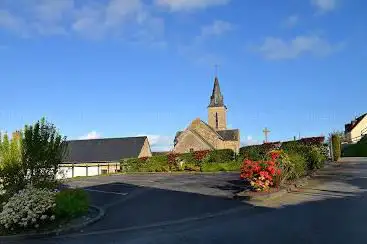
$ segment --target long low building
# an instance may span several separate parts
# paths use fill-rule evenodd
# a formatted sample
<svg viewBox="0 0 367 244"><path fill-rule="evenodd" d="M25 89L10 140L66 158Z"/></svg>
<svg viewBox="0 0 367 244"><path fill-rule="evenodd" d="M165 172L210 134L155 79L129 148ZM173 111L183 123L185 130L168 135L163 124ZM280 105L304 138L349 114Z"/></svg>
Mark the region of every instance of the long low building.
<svg viewBox="0 0 367 244"><path fill-rule="evenodd" d="M132 158L151 157L152 153L148 139L145 135L141 137L114 138L81 140L77 140L67 141L67 151L62 163L60 166L60 170L58 174L58 178L70 178L80 176L92 176L120 172L120 161L123 159Z"/></svg>

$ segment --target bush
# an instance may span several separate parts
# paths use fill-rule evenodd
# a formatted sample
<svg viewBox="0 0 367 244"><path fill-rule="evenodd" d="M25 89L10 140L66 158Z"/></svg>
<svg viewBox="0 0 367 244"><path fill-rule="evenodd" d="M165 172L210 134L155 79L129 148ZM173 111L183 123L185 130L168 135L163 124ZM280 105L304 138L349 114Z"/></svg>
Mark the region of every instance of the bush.
<svg viewBox="0 0 367 244"><path fill-rule="evenodd" d="M310 170L314 170L322 168L326 159L319 147L312 146L308 152L308 169Z"/></svg>
<svg viewBox="0 0 367 244"><path fill-rule="evenodd" d="M259 160L263 160L270 151L274 150L279 148L279 144L281 143L263 143L265 144L248 146L240 148L240 156L242 159Z"/></svg>
<svg viewBox="0 0 367 244"><path fill-rule="evenodd" d="M281 174L276 175L275 183L278 185L282 184L286 181L295 179L299 176L297 176L295 163L291 161L287 153L286 153L282 150L272 150L268 155L268 160L273 161L275 161L276 165L276 166L279 170L280 168Z"/></svg>
<svg viewBox="0 0 367 244"><path fill-rule="evenodd" d="M56 198L55 203L56 201L55 212L56 216L60 218L70 219L73 218L78 217L86 213L87 213L89 206L89 199L87 194L84 190L80 189L66 189L56 194Z"/></svg>
<svg viewBox="0 0 367 244"><path fill-rule="evenodd" d="M176 170L176 166L175 162L172 161L172 165L169 165L168 160L166 155L159 155L161 156L156 156L149 158L148 159L146 162L146 172L168 172L174 170Z"/></svg>
<svg viewBox="0 0 367 244"><path fill-rule="evenodd" d="M318 169L322 167L324 162L326 159L324 145L315 146L315 145L309 146L311 145L306 145L302 143L296 141L289 143L283 144L281 148L288 154L296 153L304 157L307 163L307 170L313 170Z"/></svg>
<svg viewBox="0 0 367 244"><path fill-rule="evenodd" d="M201 171L201 170L200 166L195 163L185 162L182 165L182 169L186 171L192 171L197 172Z"/></svg>
<svg viewBox="0 0 367 244"><path fill-rule="evenodd" d="M0 135L0 170L1 186L1 190L5 193L10 196L16 192L24 188L26 184L26 180L23 172L21 152L22 136L18 133L14 133L12 138L10 141L7 134L3 136Z"/></svg>
<svg viewBox="0 0 367 244"><path fill-rule="evenodd" d="M0 214L0 224L4 227L6 231L16 231L22 229L37 228L50 222L55 220L55 216L53 214L53 210L55 207L55 193L49 190L45 189L37 189L29 186L25 189L20 191L11 197L7 203L3 206L3 210Z"/></svg>
<svg viewBox="0 0 367 244"><path fill-rule="evenodd" d="M295 178L299 178L305 176L307 173L307 162L305 158L305 157L298 153L294 152L290 152L289 154L288 152L289 161L293 163L294 165L294 173ZM291 180L293 179L291 178L290 178Z"/></svg>
<svg viewBox="0 0 367 244"><path fill-rule="evenodd" d="M221 163L230 161L234 160L234 155L235 157L234 151L230 149L223 149L221 150L214 150L209 152L204 160L204 162L209 163Z"/></svg>
<svg viewBox="0 0 367 244"><path fill-rule="evenodd" d="M218 163L203 163L201 167L201 171L204 172L219 172L221 171L226 172L235 171L239 171L241 167L241 163L237 161L228 161L230 162Z"/></svg>
<svg viewBox="0 0 367 244"><path fill-rule="evenodd" d="M333 134L331 137L332 149L332 153L334 161L338 161L341 156L341 139L339 135L337 134Z"/></svg>
<svg viewBox="0 0 367 244"><path fill-rule="evenodd" d="M22 140L22 154L23 174L27 175L27 178L30 184L35 185L42 184L49 181L55 181L57 172L66 152L66 144L65 142L66 138L61 136L56 128L53 124L48 122L44 118L30 126L25 126L23 139Z"/></svg>
<svg viewBox="0 0 367 244"><path fill-rule="evenodd" d="M183 161L185 163L189 163L196 164L197 162L195 158L194 157L193 153L183 153L185 154L181 154L178 156L179 160L179 161Z"/></svg>
<svg viewBox="0 0 367 244"><path fill-rule="evenodd" d="M273 157L273 159L268 161L267 160L261 161L254 161L247 159L245 159L241 168L241 172L240 177L245 180L249 181L254 190L258 191L262 191L267 190L272 186L276 185L276 177L283 173L277 166L274 160L277 158Z"/></svg>
<svg viewBox="0 0 367 244"><path fill-rule="evenodd" d="M350 145L344 148L342 153L344 157L367 157L367 136L364 136L358 143Z"/></svg>
<svg viewBox="0 0 367 244"><path fill-rule="evenodd" d="M56 183L56 174L66 152L65 138L61 137L58 133L54 125L49 123L44 118L31 126L25 126L24 132L14 132L12 140L9 141L8 136L0 137L0 177L2 181L2 188L9 196L24 188L28 184L41 188L48 186L53 187Z"/></svg>

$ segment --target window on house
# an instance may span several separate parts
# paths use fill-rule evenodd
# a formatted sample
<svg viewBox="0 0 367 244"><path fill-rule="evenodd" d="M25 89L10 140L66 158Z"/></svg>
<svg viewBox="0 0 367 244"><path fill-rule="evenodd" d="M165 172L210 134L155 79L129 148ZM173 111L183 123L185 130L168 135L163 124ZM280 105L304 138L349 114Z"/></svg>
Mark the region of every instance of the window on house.
<svg viewBox="0 0 367 244"><path fill-rule="evenodd" d="M192 148L190 148L190 153L194 152L194 149Z"/></svg>

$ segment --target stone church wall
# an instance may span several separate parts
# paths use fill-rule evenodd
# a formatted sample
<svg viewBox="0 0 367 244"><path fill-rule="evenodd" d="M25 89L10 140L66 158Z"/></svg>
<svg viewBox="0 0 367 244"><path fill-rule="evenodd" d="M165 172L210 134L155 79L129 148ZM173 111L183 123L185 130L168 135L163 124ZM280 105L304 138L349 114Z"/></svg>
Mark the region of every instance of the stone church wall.
<svg viewBox="0 0 367 244"><path fill-rule="evenodd" d="M203 142L198 139L195 135L190 132L184 132L188 134L184 135L183 135L181 139L175 147L174 150L177 153L186 153L190 152L191 149L195 151L209 150L212 149Z"/></svg>

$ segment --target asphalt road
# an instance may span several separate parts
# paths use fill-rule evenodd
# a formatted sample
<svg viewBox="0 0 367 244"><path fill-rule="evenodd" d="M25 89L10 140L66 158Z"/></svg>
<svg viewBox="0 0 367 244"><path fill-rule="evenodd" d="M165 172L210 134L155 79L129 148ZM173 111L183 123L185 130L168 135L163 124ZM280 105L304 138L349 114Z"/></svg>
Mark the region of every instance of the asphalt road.
<svg viewBox="0 0 367 244"><path fill-rule="evenodd" d="M213 175L167 176L163 175L147 176L123 176L80 180L73 183L86 188L90 193L93 202L106 209L107 214L105 218L81 232L42 240L29 240L25 243L189 243L367 243L367 202L366 198L367 176L367 160L350 160L339 166L329 167L321 171L308 186L298 192L290 193L278 199L261 204L241 202L227 199L236 189L236 176L231 174Z"/></svg>

